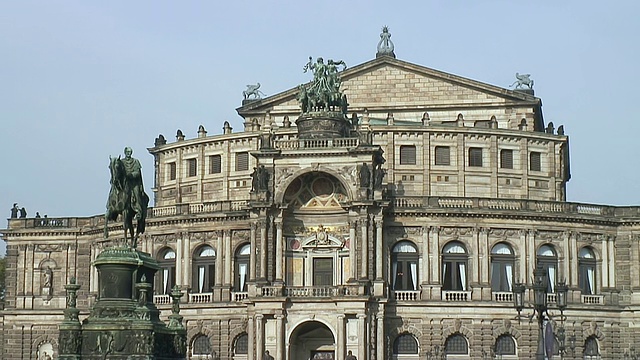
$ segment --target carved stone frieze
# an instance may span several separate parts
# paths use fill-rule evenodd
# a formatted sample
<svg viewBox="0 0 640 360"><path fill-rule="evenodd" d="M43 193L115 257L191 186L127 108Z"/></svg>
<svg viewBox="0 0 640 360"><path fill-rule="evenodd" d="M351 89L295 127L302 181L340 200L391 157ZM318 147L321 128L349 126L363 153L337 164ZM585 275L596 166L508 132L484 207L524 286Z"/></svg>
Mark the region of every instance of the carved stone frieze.
<svg viewBox="0 0 640 360"><path fill-rule="evenodd" d="M162 244L166 246L169 243L175 241L175 234L165 234L163 235L157 235L153 236L153 242Z"/></svg>
<svg viewBox="0 0 640 360"><path fill-rule="evenodd" d="M522 230L518 229L503 229L491 228L488 232L489 236L493 238L505 239L510 238L515 238L520 236Z"/></svg>
<svg viewBox="0 0 640 360"><path fill-rule="evenodd" d="M68 249L68 246L65 244L37 244L39 245L35 245L35 251L42 252L57 252L64 251Z"/></svg>
<svg viewBox="0 0 640 360"><path fill-rule="evenodd" d="M552 242L553 241L561 241L563 238L563 233L559 231L545 231L539 230L536 235L536 239Z"/></svg>
<svg viewBox="0 0 640 360"><path fill-rule="evenodd" d="M231 236L235 239L234 240L244 241L248 241L250 238L250 231L248 230L233 230L233 235Z"/></svg>
<svg viewBox="0 0 640 360"><path fill-rule="evenodd" d="M215 234L212 230L208 232L196 232L191 234L193 240L197 242L204 242L213 240L215 236Z"/></svg>

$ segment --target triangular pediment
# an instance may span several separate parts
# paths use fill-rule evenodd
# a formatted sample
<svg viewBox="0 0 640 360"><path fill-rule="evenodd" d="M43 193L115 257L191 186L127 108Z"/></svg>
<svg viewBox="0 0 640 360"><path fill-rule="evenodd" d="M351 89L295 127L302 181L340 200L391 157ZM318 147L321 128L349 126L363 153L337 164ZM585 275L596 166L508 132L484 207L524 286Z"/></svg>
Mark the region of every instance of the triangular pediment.
<svg viewBox="0 0 640 360"><path fill-rule="evenodd" d="M341 90L347 95L350 111L361 111L365 109L372 111L383 111L387 109L450 109L474 107L483 107L492 108L510 106L540 106L540 100L534 96L520 91L510 90L389 57L384 56L348 69L340 73L342 84ZM299 105L296 97L298 90L297 86L288 90L269 97L248 103L236 110L240 115L246 117L267 111L283 114L299 112Z"/></svg>

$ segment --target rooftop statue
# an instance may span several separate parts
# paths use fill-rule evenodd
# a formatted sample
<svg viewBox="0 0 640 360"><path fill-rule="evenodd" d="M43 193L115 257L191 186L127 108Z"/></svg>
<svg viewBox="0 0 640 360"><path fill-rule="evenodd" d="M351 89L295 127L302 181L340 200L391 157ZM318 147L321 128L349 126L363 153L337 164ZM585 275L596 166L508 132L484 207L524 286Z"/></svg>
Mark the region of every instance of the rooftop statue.
<svg viewBox="0 0 640 360"><path fill-rule="evenodd" d="M322 57L317 58L315 64L310 56L308 62L303 69L305 73L310 70L313 72L313 80L311 84L299 86L298 100L301 104L303 113L325 111L339 111L346 115L347 105L346 98L340 91L341 82L338 72L346 69L346 64L341 60L336 61L331 59L325 64ZM338 66L343 66L340 71Z"/></svg>
<svg viewBox="0 0 640 360"><path fill-rule="evenodd" d="M508 87L513 87L515 84L515 89L522 89L526 87L530 88L528 89L532 89L534 82L530 77L532 75L528 74L520 74L516 72L515 76L517 80Z"/></svg>
<svg viewBox="0 0 640 360"><path fill-rule="evenodd" d="M111 187L107 203L107 210L105 216L104 238L108 238L108 222L117 220L118 215L122 214L125 240L134 250L137 246L138 235L145 232L146 216L149 199L148 195L144 192L141 169L142 167L139 161L131 156L133 151L129 146L124 149L125 158L121 159L120 155L116 158L110 157L110 163L109 167L111 175L110 183ZM134 219L137 222L135 234L133 225Z"/></svg>
<svg viewBox="0 0 640 360"><path fill-rule="evenodd" d="M243 93L244 100L249 100L252 96L254 100L261 99L261 97L266 95L265 94L259 90L259 89L261 85L259 82L257 84L253 85L254 84L246 85L246 89Z"/></svg>
<svg viewBox="0 0 640 360"><path fill-rule="evenodd" d="M384 26L380 35L380 40L377 46L377 52L376 56L389 55L395 57L394 48L394 44L390 39L391 35L387 26Z"/></svg>

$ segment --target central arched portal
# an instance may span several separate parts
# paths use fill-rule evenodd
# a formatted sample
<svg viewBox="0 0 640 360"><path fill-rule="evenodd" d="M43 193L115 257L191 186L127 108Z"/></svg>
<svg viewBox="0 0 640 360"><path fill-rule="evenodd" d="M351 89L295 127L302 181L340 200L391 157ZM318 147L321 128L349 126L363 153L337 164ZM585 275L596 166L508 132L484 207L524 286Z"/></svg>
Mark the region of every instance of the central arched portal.
<svg viewBox="0 0 640 360"><path fill-rule="evenodd" d="M333 360L338 358L335 356L336 350L335 339L332 332L327 326L320 322L316 321L308 321L297 326L291 334L289 341L289 355L288 359L293 360Z"/></svg>

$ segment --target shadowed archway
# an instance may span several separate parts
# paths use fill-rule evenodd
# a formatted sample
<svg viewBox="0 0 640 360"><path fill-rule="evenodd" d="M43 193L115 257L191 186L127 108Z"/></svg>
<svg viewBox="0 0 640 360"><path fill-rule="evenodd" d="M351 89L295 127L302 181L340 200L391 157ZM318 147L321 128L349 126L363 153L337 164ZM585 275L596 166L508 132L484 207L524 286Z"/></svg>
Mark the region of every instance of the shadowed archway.
<svg viewBox="0 0 640 360"><path fill-rule="evenodd" d="M335 339L331 330L325 325L317 321L310 321L299 324L291 334L289 341L289 359L302 360L332 360L337 359L335 353Z"/></svg>

